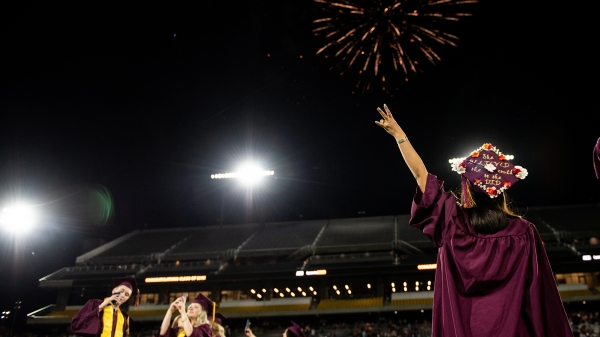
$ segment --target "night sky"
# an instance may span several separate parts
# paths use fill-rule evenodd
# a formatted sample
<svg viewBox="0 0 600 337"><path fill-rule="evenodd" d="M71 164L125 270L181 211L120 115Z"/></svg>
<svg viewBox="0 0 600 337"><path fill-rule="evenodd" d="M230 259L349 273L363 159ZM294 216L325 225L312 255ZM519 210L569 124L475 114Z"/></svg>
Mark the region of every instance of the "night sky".
<svg viewBox="0 0 600 337"><path fill-rule="evenodd" d="M16 298L25 299L25 313L55 301L54 295L37 290L37 279L65 266L73 265L85 238L112 239L136 229L215 225L251 221L279 221L407 214L416 184L403 162L393 138L373 123L379 116L375 108L387 104L432 173L447 181L447 188L458 188L459 179L448 164L448 158L464 156L487 141L515 157L514 163L530 170L527 179L510 190L520 208L600 202L600 184L594 177L591 152L600 133L599 124L596 41L598 31L591 2L581 0L562 3L484 0L471 7L474 16L459 22L452 30L460 37L457 48L436 48L443 60L400 85L399 74L389 74L391 90L356 90L353 75L338 75L336 61L314 54L325 42L312 34L313 20L322 17L321 5L307 0L264 0L260 1L132 2L19 2L2 11L0 94L0 199L3 205L21 199L36 206L39 227L25 237L15 238L3 231L0 237L1 309L9 309ZM236 163L252 158L275 172L275 177L250 192L229 181L212 181L209 174L234 171ZM109 217L105 205L106 196L112 197L114 213Z"/></svg>

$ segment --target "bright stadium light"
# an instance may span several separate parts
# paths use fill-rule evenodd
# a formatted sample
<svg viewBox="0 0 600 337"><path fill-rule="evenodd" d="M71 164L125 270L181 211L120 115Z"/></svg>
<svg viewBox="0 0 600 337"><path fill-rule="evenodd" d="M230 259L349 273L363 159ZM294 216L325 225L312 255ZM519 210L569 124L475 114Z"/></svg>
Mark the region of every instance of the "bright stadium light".
<svg viewBox="0 0 600 337"><path fill-rule="evenodd" d="M0 214L0 225L10 232L17 233L23 233L28 231L34 226L36 218L35 212L33 210L30 206L23 204L17 204L2 209L2 211Z"/></svg>
<svg viewBox="0 0 600 337"><path fill-rule="evenodd" d="M248 185L253 185L257 183L261 180L266 176L274 176L274 171L270 170L266 170L262 169L259 165L251 163L246 163L241 165L235 172L221 173L212 174L210 179L239 179L243 184Z"/></svg>

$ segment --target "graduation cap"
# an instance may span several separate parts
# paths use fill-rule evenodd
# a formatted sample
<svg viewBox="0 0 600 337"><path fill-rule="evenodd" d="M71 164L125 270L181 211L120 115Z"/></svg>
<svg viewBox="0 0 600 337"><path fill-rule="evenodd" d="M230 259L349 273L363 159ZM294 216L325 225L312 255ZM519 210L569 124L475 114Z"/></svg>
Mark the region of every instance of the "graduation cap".
<svg viewBox="0 0 600 337"><path fill-rule="evenodd" d="M121 277L117 278L113 278L113 283L115 287L121 286L122 285L132 290L132 296L135 292L135 303L134 307L137 308L139 304L140 296L140 291L137 285L136 279L133 277Z"/></svg>
<svg viewBox="0 0 600 337"><path fill-rule="evenodd" d="M287 330L287 331L291 333L296 337L305 337L303 330L300 326L295 323L296 322L291 321L292 325L293 326L288 327Z"/></svg>
<svg viewBox="0 0 600 337"><path fill-rule="evenodd" d="M451 164L452 170L462 175L462 201L463 207L469 208L474 206L474 202L470 192L470 186L476 192L484 194L491 198L495 198L509 188L515 183L525 178L528 174L527 169L515 165L493 145L489 143L485 143L479 148L471 153L471 155L463 159L453 160Z"/></svg>
<svg viewBox="0 0 600 337"><path fill-rule="evenodd" d="M207 316L212 318L211 322L212 320L214 323L215 319L216 303L215 303L201 293L199 293L192 303L198 303L207 312Z"/></svg>
<svg viewBox="0 0 600 337"><path fill-rule="evenodd" d="M215 322L221 325L223 324L223 321L227 319L224 315L220 313L216 313L215 316L214 322Z"/></svg>

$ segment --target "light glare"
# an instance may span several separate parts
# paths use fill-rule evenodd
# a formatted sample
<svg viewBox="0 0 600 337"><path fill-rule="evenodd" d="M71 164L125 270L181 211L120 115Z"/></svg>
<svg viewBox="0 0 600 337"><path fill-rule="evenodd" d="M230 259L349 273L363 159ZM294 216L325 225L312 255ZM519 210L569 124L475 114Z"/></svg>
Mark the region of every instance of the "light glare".
<svg viewBox="0 0 600 337"><path fill-rule="evenodd" d="M31 207L27 205L21 204L17 204L3 209L0 215L0 224L10 232L21 233L29 231L33 227L35 220L35 215Z"/></svg>
<svg viewBox="0 0 600 337"><path fill-rule="evenodd" d="M252 185L260 181L263 177L268 176L273 176L275 171L269 170L264 170L258 165L251 163L247 163L240 166L236 172L232 172L211 174L211 179L239 179L243 183L248 185Z"/></svg>

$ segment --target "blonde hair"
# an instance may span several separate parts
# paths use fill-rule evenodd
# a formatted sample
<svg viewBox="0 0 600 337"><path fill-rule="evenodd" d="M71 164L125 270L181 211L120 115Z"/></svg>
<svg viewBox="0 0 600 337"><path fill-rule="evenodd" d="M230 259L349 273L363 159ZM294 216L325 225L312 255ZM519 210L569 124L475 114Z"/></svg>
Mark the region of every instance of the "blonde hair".
<svg viewBox="0 0 600 337"><path fill-rule="evenodd" d="M211 324L212 328L213 337L218 336L222 337L226 337L225 334L225 332L223 326L216 322L214 322Z"/></svg>
<svg viewBox="0 0 600 337"><path fill-rule="evenodd" d="M205 311L203 307L199 305L200 309L200 311L198 316L195 320L189 317L188 318L193 327L197 327L203 324L209 324L206 311ZM175 317L171 326L173 328L179 328L178 322L181 318L181 315L179 315ZM194 304L195 303L190 303L190 305Z"/></svg>

